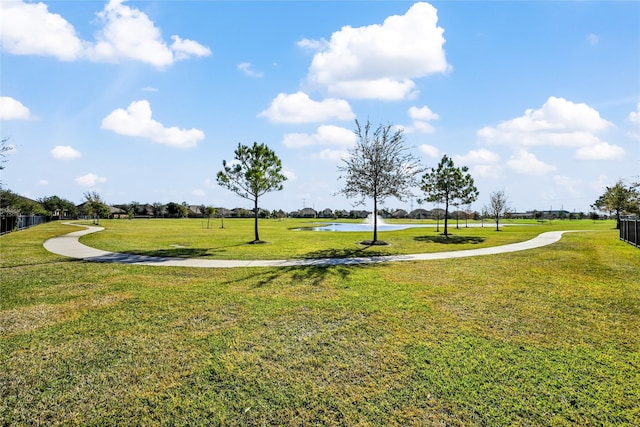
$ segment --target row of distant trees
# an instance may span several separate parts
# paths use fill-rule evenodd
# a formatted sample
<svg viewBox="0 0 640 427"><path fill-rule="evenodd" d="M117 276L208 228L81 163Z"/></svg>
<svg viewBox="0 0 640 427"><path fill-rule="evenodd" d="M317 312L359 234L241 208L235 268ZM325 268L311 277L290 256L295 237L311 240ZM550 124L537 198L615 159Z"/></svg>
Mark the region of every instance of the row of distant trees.
<svg viewBox="0 0 640 427"><path fill-rule="evenodd" d="M432 202L444 206L444 236L448 235L449 206L469 206L478 199L479 194L467 166L457 167L451 158L445 154L436 167L423 168L418 159L412 155L404 144L403 130L396 130L390 125L380 125L374 129L369 121L363 126L356 120L357 143L338 169L345 184L339 193L363 205L369 201L373 203L373 212L378 212L378 205L391 196L401 201L414 196L411 189L418 187L425 195L419 202ZM282 190L286 178L282 172L282 164L276 154L264 144L254 142L252 146L238 144L233 162L223 161L223 169L217 173L217 184L254 203L252 211L255 222L253 243L261 243L258 227L258 217L270 215L259 208L259 198L268 192ZM20 213L42 214L54 216L71 217L78 215L90 215L97 221L112 214L111 210L97 192L85 193L85 202L78 207L69 201L55 196L47 197L33 202L4 189L0 195L0 213L5 216ZM591 206L595 209L614 213L618 221L623 214L640 214L640 183L628 184L619 180L614 187L607 187L603 195ZM499 230L499 220L509 212L508 200L503 191L495 191L490 194L489 202L482 211L494 219ZM167 204L153 203L152 214L156 217L187 217L189 212L188 204L171 202ZM5 138L0 141L0 169L4 168L6 153L10 149ZM137 216L138 202L133 202L122 209L131 217ZM385 244L377 239L377 216L374 215L373 239L362 243L371 244ZM203 205L199 214L211 218L215 213L215 208ZM285 216L283 211L277 211L274 216ZM219 215L225 217L223 210Z"/></svg>

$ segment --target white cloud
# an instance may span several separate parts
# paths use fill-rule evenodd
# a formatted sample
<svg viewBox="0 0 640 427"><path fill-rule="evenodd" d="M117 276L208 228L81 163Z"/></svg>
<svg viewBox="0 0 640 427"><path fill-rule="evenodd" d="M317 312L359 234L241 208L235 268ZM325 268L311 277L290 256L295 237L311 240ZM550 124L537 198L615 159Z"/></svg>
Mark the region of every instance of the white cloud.
<svg viewBox="0 0 640 427"><path fill-rule="evenodd" d="M49 184L48 180L44 179L41 179L37 181L37 185L42 186L47 186Z"/></svg>
<svg viewBox="0 0 640 427"><path fill-rule="evenodd" d="M629 115L627 119L633 123L640 123L640 101L637 105L636 111L632 111Z"/></svg>
<svg viewBox="0 0 640 427"><path fill-rule="evenodd" d="M504 144L517 148L536 146L573 147L577 149L575 158L582 159L593 158L593 151L602 151L604 147L614 147L601 140L597 134L612 127L612 123L602 118L597 110L583 103L573 103L562 98L550 97L540 109L527 109L524 115L501 123L496 126L488 126L478 130L477 135L480 140L488 144Z"/></svg>
<svg viewBox="0 0 640 427"><path fill-rule="evenodd" d="M63 159L63 160L79 158L81 157L81 153L77 150L70 146L55 146L51 151L51 155L56 159Z"/></svg>
<svg viewBox="0 0 640 427"><path fill-rule="evenodd" d="M419 151L426 155L427 157L434 158L438 158L442 155L441 154L440 150L436 147L428 144L423 144L419 146L418 147Z"/></svg>
<svg viewBox="0 0 640 427"><path fill-rule="evenodd" d="M271 105L268 109L261 112L258 116L265 117L273 122L282 123L299 123L320 122L332 119L341 120L351 120L355 118L350 106L347 101L338 99L326 99L320 102L311 100L306 93L300 91L293 94L288 94L281 93L273 100Z"/></svg>
<svg viewBox="0 0 640 427"><path fill-rule="evenodd" d="M616 145L612 145L605 142L601 142L594 145L579 148L576 152L575 157L581 160L619 160L623 158L625 154L625 150L621 147Z"/></svg>
<svg viewBox="0 0 640 427"><path fill-rule="evenodd" d="M507 167L517 173L527 175L544 175L557 169L555 166L547 164L537 159L535 155L523 149L519 149L507 162Z"/></svg>
<svg viewBox="0 0 640 427"><path fill-rule="evenodd" d="M349 152L345 150L324 149L317 154L317 158L327 161L338 163L345 159L349 158L350 156Z"/></svg>
<svg viewBox="0 0 640 427"><path fill-rule="evenodd" d="M246 75L250 77L254 77L259 78L263 77L264 74L255 70L254 69L251 63L245 62L246 63L241 63L237 65L237 68L243 72Z"/></svg>
<svg viewBox="0 0 640 427"><path fill-rule="evenodd" d="M329 42L325 39L315 40L304 38L297 42L297 44L299 47L307 49L316 50L325 49L329 47Z"/></svg>
<svg viewBox="0 0 640 427"><path fill-rule="evenodd" d="M482 177L495 178L495 179L503 177L503 165L499 164L479 164L475 165L470 165L470 173L475 177Z"/></svg>
<svg viewBox="0 0 640 427"><path fill-rule="evenodd" d="M433 112L429 107L425 106L419 108L415 106L411 106L409 110L409 116L414 120L430 121L439 119L439 115Z"/></svg>
<svg viewBox="0 0 640 427"><path fill-rule="evenodd" d="M611 123L601 118L599 112L583 103L577 104L562 98L550 97L541 108L536 110L528 109L523 116L503 122L495 127L486 127L478 130L478 136L490 143L518 143L524 145L558 145L572 146L576 143L573 136L587 134L604 130L610 127ZM524 134L531 135L522 142L521 138ZM560 138L567 135L566 139Z"/></svg>
<svg viewBox="0 0 640 427"><path fill-rule="evenodd" d="M19 101L13 98L5 96L0 96L0 120L27 120L31 118L30 110Z"/></svg>
<svg viewBox="0 0 640 427"><path fill-rule="evenodd" d="M171 50L175 52L175 56L176 60L186 59L192 56L203 57L211 55L211 49L195 41L188 39L183 39L176 35L172 35L171 38L174 41L171 45Z"/></svg>
<svg viewBox="0 0 640 427"><path fill-rule="evenodd" d="M204 197L206 194L203 190L199 189L195 189L193 190L192 190L191 194L194 196L200 197Z"/></svg>
<svg viewBox="0 0 640 427"><path fill-rule="evenodd" d="M471 150L466 154L453 156L455 163L462 165L469 166L471 172L473 176L496 178L501 177L503 168L500 162L500 157L498 154L483 148L476 150Z"/></svg>
<svg viewBox="0 0 640 427"><path fill-rule="evenodd" d="M281 173L288 179L286 180L292 181L296 179L297 178L295 173L293 171L285 170Z"/></svg>
<svg viewBox="0 0 640 427"><path fill-rule="evenodd" d="M597 45L599 41L599 36L593 33L589 33L588 35L587 33L586 39L589 44L593 46Z"/></svg>
<svg viewBox="0 0 640 427"><path fill-rule="evenodd" d="M73 26L60 15L49 13L47 4L41 3L24 3L20 1L0 1L0 21L2 45L3 50L12 54L21 55L33 55L52 56L63 61L72 61L81 57L84 47L83 43L78 37Z"/></svg>
<svg viewBox="0 0 640 427"><path fill-rule="evenodd" d="M110 0L103 9L95 15L103 26L96 34L94 42L81 40L72 25L64 18L58 14L50 13L45 3L0 2L3 50L13 54L51 56L63 61L71 61L85 58L100 62L117 62L123 59L137 60L159 67L164 67L172 64L176 61L193 56L207 56L211 54L210 49L192 40L183 39L176 35L172 36L173 43L169 46L161 37L161 32L146 14L137 9L123 5L124 0Z"/></svg>
<svg viewBox="0 0 640 427"><path fill-rule="evenodd" d="M148 86L144 87L141 90L145 92L158 92L159 90L159 89L154 87Z"/></svg>
<svg viewBox="0 0 640 427"><path fill-rule="evenodd" d="M81 176L75 178L75 181L78 185L88 187L93 187L100 183L104 183L108 180L104 177L100 177L92 173L88 173L88 174Z"/></svg>
<svg viewBox="0 0 640 427"><path fill-rule="evenodd" d="M152 112L148 100L133 101L126 110L120 109L115 110L102 120L101 128L113 131L117 134L147 138L153 141L175 147L184 148L194 147L198 141L204 139L205 135L202 131L194 128L188 130L175 127L165 127L160 123L152 119Z"/></svg>
<svg viewBox="0 0 640 427"><path fill-rule="evenodd" d="M460 164L469 165L490 164L494 164L499 163L500 157L498 154L483 148L477 150L470 150L467 154L463 155L458 155L453 157L455 162Z"/></svg>
<svg viewBox="0 0 640 427"><path fill-rule="evenodd" d="M414 79L437 73L445 73L451 68L445 59L443 29L437 25L438 18L436 9L428 3L419 2L411 6L404 16L389 16L384 23L355 28L346 26L333 34L328 42L324 40L317 41L304 39L299 42L298 46L317 49L309 69L308 82L326 89L331 95L344 97L395 100L409 98L416 95Z"/></svg>
<svg viewBox="0 0 640 427"><path fill-rule="evenodd" d="M338 145L350 147L354 145L357 139L355 133L351 130L341 127L330 125L323 125L317 128L316 134L293 133L285 135L283 139L283 145L289 148L299 148L307 146L320 145Z"/></svg>
<svg viewBox="0 0 640 427"><path fill-rule="evenodd" d="M439 115L426 106L421 107L411 106L408 112L409 116L413 121L412 125L403 127L404 131L408 133L433 133L435 130L433 126L428 122L430 121L439 119Z"/></svg>

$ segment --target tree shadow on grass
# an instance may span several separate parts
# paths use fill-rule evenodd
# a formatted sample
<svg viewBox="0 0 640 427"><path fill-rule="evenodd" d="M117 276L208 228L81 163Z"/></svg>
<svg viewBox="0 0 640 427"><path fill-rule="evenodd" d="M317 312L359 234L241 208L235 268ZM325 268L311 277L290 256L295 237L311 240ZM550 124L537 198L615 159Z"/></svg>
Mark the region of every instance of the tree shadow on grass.
<svg viewBox="0 0 640 427"><path fill-rule="evenodd" d="M435 236L418 236L414 237L415 241L430 243L451 244L477 244L485 241L485 237L471 236L457 236L451 235L447 236L441 235Z"/></svg>
<svg viewBox="0 0 640 427"><path fill-rule="evenodd" d="M309 252L296 258L309 259L345 258L368 257L376 257L390 255L389 252L385 251L376 250L376 246L370 245L362 245L359 247L353 248L331 249L325 249Z"/></svg>
<svg viewBox="0 0 640 427"><path fill-rule="evenodd" d="M203 258L207 256L211 256L208 248L174 248L170 249L163 249L143 251L137 250L123 251L123 253L134 255L168 258Z"/></svg>
<svg viewBox="0 0 640 427"><path fill-rule="evenodd" d="M122 253L133 255L168 258L200 258L207 259L226 252L228 248L248 245L250 243L241 243L239 244L233 244L225 246L220 246L212 248L193 248L182 246L177 246L170 249L140 250L134 250L122 251Z"/></svg>
<svg viewBox="0 0 640 427"><path fill-rule="evenodd" d="M373 264L364 264L357 262L356 258L372 258L390 255L386 252L375 250L373 246L364 246L350 249L345 248L339 249L326 249L309 252L296 258L308 260L318 260L318 265L304 265L289 267L282 267L275 270L270 270L258 275L249 276L255 283L254 287L261 287L269 285L274 280L290 280L291 285L296 286L304 285L319 286L326 280L335 279L339 282L344 282L347 277L358 269L372 268ZM336 259L337 263L324 263L329 259ZM348 261L353 258L353 262Z"/></svg>
<svg viewBox="0 0 640 427"><path fill-rule="evenodd" d="M346 265L309 265L288 267L266 268L258 270L252 268L252 272L243 278L234 278L233 283L237 283L245 280L251 284L251 288L262 288L270 285L275 282L284 283L294 287L307 286L317 287L322 285L325 281L334 279L339 283L343 283L347 277L358 269L367 268L372 268L371 264L348 264Z"/></svg>

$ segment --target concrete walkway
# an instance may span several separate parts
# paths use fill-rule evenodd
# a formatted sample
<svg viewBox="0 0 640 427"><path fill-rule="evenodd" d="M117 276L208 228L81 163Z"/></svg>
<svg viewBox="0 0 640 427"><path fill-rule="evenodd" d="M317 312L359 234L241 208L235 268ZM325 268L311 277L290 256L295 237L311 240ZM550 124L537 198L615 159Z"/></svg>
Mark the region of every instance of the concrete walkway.
<svg viewBox="0 0 640 427"><path fill-rule="evenodd" d="M46 250L59 255L95 262L107 262L138 265L169 266L211 268L262 267L328 266L335 265L350 265L368 263L382 263L404 261L418 261L468 257L499 254L527 250L542 247L559 241L563 233L581 230L545 232L527 241L500 246L466 250L431 253L350 258L331 258L276 260L213 260L192 258L158 257L108 252L87 246L79 242L80 236L104 230L102 227L68 224L86 228L85 229L49 239L43 243Z"/></svg>

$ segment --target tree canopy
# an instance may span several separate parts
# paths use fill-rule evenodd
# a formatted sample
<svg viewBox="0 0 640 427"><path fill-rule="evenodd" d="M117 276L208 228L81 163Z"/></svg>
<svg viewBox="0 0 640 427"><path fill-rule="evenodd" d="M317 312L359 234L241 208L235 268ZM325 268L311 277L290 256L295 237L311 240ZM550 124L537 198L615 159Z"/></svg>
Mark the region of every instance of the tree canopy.
<svg viewBox="0 0 640 427"><path fill-rule="evenodd" d="M476 200L479 194L472 177L468 172L468 167L464 166L460 168L455 166L454 161L446 155L444 155L436 168L429 168L428 172L423 175L421 188L427 196L425 200L429 202L444 203L445 208L444 225L444 235L448 237L448 219L449 205L455 203L470 204Z"/></svg>
<svg viewBox="0 0 640 427"><path fill-rule="evenodd" d="M251 147L239 143L235 153L234 161L228 162L223 159L223 169L217 173L217 181L219 185L233 192L241 197L252 201L254 205L254 243L260 243L258 226L259 210L259 197L269 192L282 190L283 182L287 179L282 173L282 166L281 161L274 152L263 143L254 142Z"/></svg>
<svg viewBox="0 0 640 427"><path fill-rule="evenodd" d="M102 200L101 196L95 191L84 193L84 195L86 202L84 205L85 209L85 213L94 217L94 223L98 224L100 218L108 218L110 214L110 210L106 203Z"/></svg>
<svg viewBox="0 0 640 427"><path fill-rule="evenodd" d="M379 125L374 131L369 120L363 127L356 119L356 129L357 143L338 169L341 173L340 178L345 180L345 186L338 192L349 198L361 198L355 204L364 204L367 199L373 199L374 235L370 244L385 244L377 239L377 217L378 203L389 197L394 197L402 201L405 197L412 196L411 188L417 184L416 175L421 172L419 160L412 155L405 146L403 130L393 130L391 125Z"/></svg>
<svg viewBox="0 0 640 427"><path fill-rule="evenodd" d="M77 209L76 205L72 202L54 195L52 196L44 197L38 200L39 202L51 217L57 215L61 217L66 216L75 216L77 213Z"/></svg>
<svg viewBox="0 0 640 427"><path fill-rule="evenodd" d="M601 211L615 212L617 223L618 229L621 215L634 213L640 215L640 184L634 184L626 185L623 180L618 180L614 186L606 187L604 192L594 203L592 207Z"/></svg>

